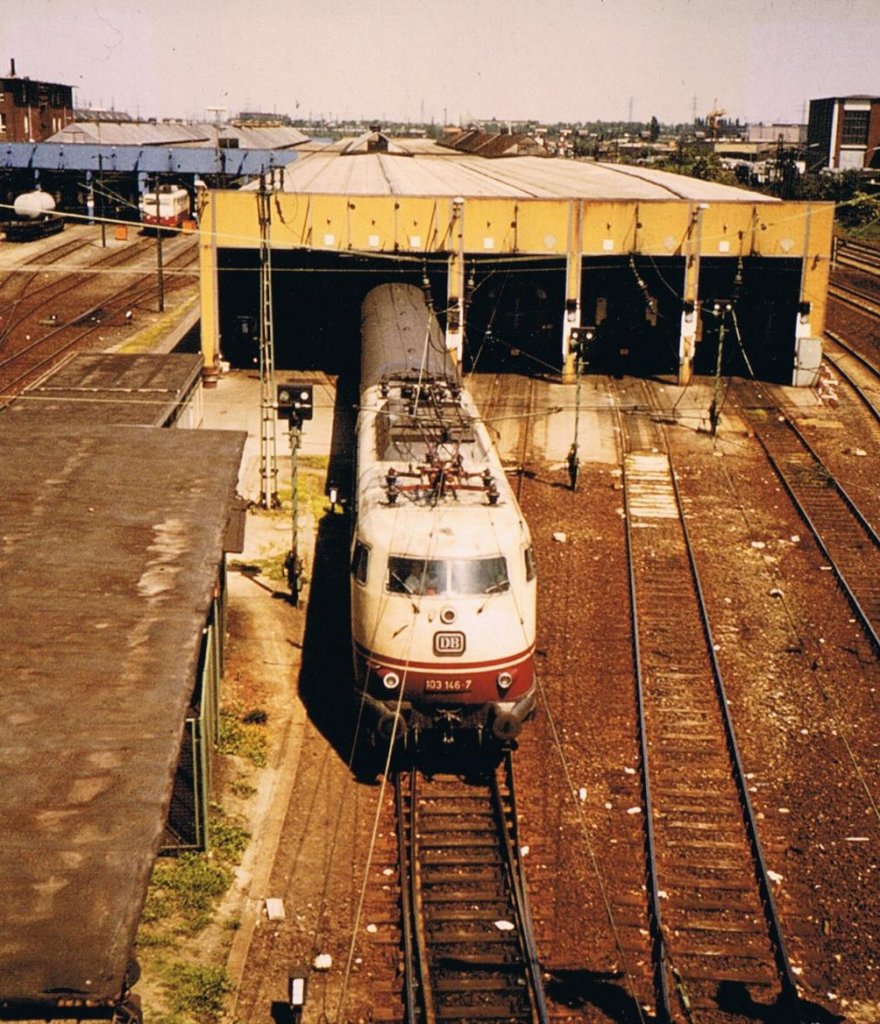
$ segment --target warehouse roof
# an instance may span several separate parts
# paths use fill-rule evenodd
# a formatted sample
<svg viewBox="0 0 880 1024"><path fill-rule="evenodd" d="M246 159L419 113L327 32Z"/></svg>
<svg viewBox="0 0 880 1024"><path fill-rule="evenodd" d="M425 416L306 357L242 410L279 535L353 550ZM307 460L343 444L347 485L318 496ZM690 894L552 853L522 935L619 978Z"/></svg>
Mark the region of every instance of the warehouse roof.
<svg viewBox="0 0 880 1024"><path fill-rule="evenodd" d="M119 997L155 857L161 843L186 716L196 679L203 629L213 602L245 436L237 432L172 430L135 427L82 427L70 432L0 416L0 539L0 618L5 626L0 652L0 819L4 828L0 850L0 1003L72 998L113 1000Z"/></svg>
<svg viewBox="0 0 880 1024"><path fill-rule="evenodd" d="M582 199L600 201L681 200L699 202L777 203L773 197L739 188L638 166L532 156L516 156L495 158L458 152L425 139L395 139L394 146L401 152L369 151L352 152L350 138L326 146L307 145L299 149L299 160L285 169L283 189L288 192L357 195L449 196L528 199Z"/></svg>

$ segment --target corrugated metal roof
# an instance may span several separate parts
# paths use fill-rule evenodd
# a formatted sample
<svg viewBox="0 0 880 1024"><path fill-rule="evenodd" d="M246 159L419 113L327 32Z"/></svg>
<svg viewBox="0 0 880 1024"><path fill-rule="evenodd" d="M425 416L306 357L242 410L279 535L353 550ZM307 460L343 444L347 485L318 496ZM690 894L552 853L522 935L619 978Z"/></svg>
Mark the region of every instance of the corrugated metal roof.
<svg viewBox="0 0 880 1024"><path fill-rule="evenodd" d="M226 131L238 139L240 148L273 150L299 146L308 140L308 136L292 126L279 125L265 126L227 125Z"/></svg>
<svg viewBox="0 0 880 1024"><path fill-rule="evenodd" d="M113 146L131 145L148 146L171 146L178 145L211 147L228 146L231 142L241 149L282 149L300 145L309 139L296 128L288 126L244 126L210 123L154 122L103 122L76 122L66 127L46 141L54 143L73 144L89 143Z"/></svg>
<svg viewBox="0 0 880 1024"><path fill-rule="evenodd" d="M774 197L738 188L638 166L526 156L489 160L477 155L461 154L427 140L397 140L416 159L404 159L389 153L361 153L339 158L346 141L323 147L303 147L298 161L285 169L284 191L327 194L490 197L528 199L582 199L599 201L682 200L698 202L778 202Z"/></svg>
<svg viewBox="0 0 880 1024"><path fill-rule="evenodd" d="M240 432L167 430L135 427L80 427L69 433L2 416L0 420L0 539L0 620L4 625L0 656L0 811L4 838L0 846L0 1002L64 997L118 999L152 868L162 837L183 728L197 670L203 629L211 606L245 438Z"/></svg>
<svg viewBox="0 0 880 1024"><path fill-rule="evenodd" d="M89 143L113 146L132 145L144 146L185 145L207 144L209 137L201 126L172 122L76 122L67 126L46 141L54 143L72 144Z"/></svg>

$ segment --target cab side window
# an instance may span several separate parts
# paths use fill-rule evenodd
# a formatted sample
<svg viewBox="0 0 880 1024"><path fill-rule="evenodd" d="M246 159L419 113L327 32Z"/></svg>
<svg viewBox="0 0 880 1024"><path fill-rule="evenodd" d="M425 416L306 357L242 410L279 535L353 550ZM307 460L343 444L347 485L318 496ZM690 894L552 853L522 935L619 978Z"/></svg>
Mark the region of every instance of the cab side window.
<svg viewBox="0 0 880 1024"><path fill-rule="evenodd" d="M364 584L367 582L369 555L369 548L361 542L357 541L353 552L351 566L351 573L359 583Z"/></svg>

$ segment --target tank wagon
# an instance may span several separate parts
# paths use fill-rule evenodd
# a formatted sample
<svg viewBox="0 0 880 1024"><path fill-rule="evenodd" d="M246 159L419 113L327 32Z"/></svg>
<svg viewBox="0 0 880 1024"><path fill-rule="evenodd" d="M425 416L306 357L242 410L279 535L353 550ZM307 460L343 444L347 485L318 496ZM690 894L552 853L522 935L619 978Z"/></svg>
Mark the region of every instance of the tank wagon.
<svg viewBox="0 0 880 1024"><path fill-rule="evenodd" d="M8 242L24 242L49 236L61 232L64 226L63 218L54 213L56 203L52 195L43 191L37 190L19 195L13 202L14 219L4 223L0 226Z"/></svg>
<svg viewBox="0 0 880 1024"><path fill-rule="evenodd" d="M372 289L363 303L360 401L358 418L355 510L351 554L351 624L358 697L375 741L396 738L413 746L430 735L449 742L464 732L480 741L510 743L535 707L536 568L529 531L487 430L446 349L443 334L423 290L410 284L388 284Z"/></svg>
<svg viewBox="0 0 880 1024"><path fill-rule="evenodd" d="M180 228L190 217L191 199L187 190L177 185L159 185L157 190L143 193L139 203L141 218L144 225L154 227Z"/></svg>

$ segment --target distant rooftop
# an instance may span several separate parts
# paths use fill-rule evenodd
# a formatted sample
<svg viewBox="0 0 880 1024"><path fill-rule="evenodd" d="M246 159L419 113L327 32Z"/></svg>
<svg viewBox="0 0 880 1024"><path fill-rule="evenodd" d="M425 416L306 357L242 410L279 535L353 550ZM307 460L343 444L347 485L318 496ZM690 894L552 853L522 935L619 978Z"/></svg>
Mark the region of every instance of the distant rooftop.
<svg viewBox="0 0 880 1024"><path fill-rule="evenodd" d="M309 140L307 136L293 126L279 125L268 126L218 123L212 122L188 123L181 121L122 121L103 116L113 112L99 112L99 117L94 120L78 121L68 125L45 141L62 144L96 144L114 146L130 145L141 146L176 146L274 150L298 146Z"/></svg>

